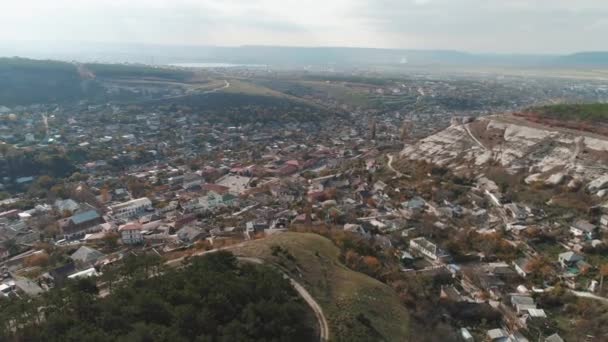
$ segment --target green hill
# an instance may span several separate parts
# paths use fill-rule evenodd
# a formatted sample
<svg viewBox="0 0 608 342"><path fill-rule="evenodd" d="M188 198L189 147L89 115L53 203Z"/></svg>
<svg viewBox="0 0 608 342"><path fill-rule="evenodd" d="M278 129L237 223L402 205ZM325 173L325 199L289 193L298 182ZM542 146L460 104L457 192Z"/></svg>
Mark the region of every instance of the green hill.
<svg viewBox="0 0 608 342"><path fill-rule="evenodd" d="M148 79L158 79L172 81L185 81L189 80L193 77L193 73L188 71L173 69L156 67L134 64L85 64L85 67L97 77L106 78L125 78Z"/></svg>
<svg viewBox="0 0 608 342"><path fill-rule="evenodd" d="M241 247L232 250L235 255L260 258L281 268L304 286L321 306L329 322L330 341L407 341L409 333L409 316L406 309L402 306L396 293L386 285L366 275L351 270L342 264L339 259L340 251L331 241L319 235L298 233L285 233L250 242Z"/></svg>
<svg viewBox="0 0 608 342"><path fill-rule="evenodd" d="M608 122L608 104L604 103L592 103L590 104L563 104L537 107L531 108L530 112L547 118L571 121L576 121L591 122L604 123Z"/></svg>
<svg viewBox="0 0 608 342"><path fill-rule="evenodd" d="M33 60L18 58L0 58L0 105L12 106L39 103L56 103L77 100L84 96L84 91L81 85L81 80L75 66L69 63L44 60Z"/></svg>

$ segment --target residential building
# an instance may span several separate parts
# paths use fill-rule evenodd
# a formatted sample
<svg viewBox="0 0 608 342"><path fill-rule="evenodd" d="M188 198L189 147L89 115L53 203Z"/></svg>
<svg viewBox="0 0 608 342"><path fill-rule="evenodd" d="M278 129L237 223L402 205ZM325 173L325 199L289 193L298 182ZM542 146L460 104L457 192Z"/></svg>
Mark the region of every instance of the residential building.
<svg viewBox="0 0 608 342"><path fill-rule="evenodd" d="M104 254L92 248L85 246L81 246L77 251L73 253L70 257L80 268L93 266L97 261L105 256Z"/></svg>
<svg viewBox="0 0 608 342"><path fill-rule="evenodd" d="M564 341L559 334L556 333L546 338L545 339L544 341L547 342L564 342Z"/></svg>
<svg viewBox="0 0 608 342"><path fill-rule="evenodd" d="M598 227L585 220L576 220L570 227L570 232L575 236L579 237L583 237L589 240L594 239L597 235Z"/></svg>
<svg viewBox="0 0 608 342"><path fill-rule="evenodd" d="M436 245L423 237L410 240L409 246L412 251L417 252L427 257L432 260L437 261L443 261L449 258L448 254Z"/></svg>
<svg viewBox="0 0 608 342"><path fill-rule="evenodd" d="M143 228L141 224L137 222L132 222L127 224L120 226L118 230L121 235L121 239L124 244L133 245L140 244L144 242L142 231Z"/></svg>
<svg viewBox="0 0 608 342"><path fill-rule="evenodd" d="M152 203L150 199L145 197L133 200L111 206L110 209L112 216L118 219L123 220L127 220L135 218L144 214L148 211L152 211Z"/></svg>
<svg viewBox="0 0 608 342"><path fill-rule="evenodd" d="M104 221L100 214L94 209L90 209L76 214L68 218L59 221L59 225L63 233L65 239L69 240L72 239L82 237L87 233L93 233L101 230L100 224L104 222Z"/></svg>
<svg viewBox="0 0 608 342"><path fill-rule="evenodd" d="M558 259L559 262L562 267L562 268L566 268L575 267L578 262L584 260L584 257L571 251L570 251L559 254Z"/></svg>
<svg viewBox="0 0 608 342"><path fill-rule="evenodd" d="M526 258L520 258L514 262L514 266L516 271L520 276L524 278L528 276L531 272L530 266L531 262L531 260Z"/></svg>

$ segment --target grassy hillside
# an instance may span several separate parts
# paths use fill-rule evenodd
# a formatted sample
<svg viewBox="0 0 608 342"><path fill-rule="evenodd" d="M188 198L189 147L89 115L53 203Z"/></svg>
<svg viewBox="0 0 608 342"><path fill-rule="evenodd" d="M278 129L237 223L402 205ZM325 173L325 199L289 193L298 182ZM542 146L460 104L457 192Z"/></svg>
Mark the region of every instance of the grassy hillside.
<svg viewBox="0 0 608 342"><path fill-rule="evenodd" d="M188 71L142 65L110 64L87 64L84 66L97 77L108 78L127 78L150 79L159 79L175 81L187 81L193 77L193 73Z"/></svg>
<svg viewBox="0 0 608 342"><path fill-rule="evenodd" d="M584 121L606 123L608 122L608 104L604 103L593 103L591 104L565 104L546 106L531 108L530 111L544 117L555 119L571 121Z"/></svg>
<svg viewBox="0 0 608 342"><path fill-rule="evenodd" d="M82 97L84 93L79 75L74 65L62 62L42 60L33 60L18 58L0 58L0 105L12 106L39 103L55 103L76 100Z"/></svg>
<svg viewBox="0 0 608 342"><path fill-rule="evenodd" d="M564 104L544 106L528 108L522 112L514 113L514 115L532 122L555 128L563 128L576 131L587 132L599 135L608 136L608 104L604 103L592 103L588 104Z"/></svg>
<svg viewBox="0 0 608 342"><path fill-rule="evenodd" d="M350 270L339 261L339 249L329 240L316 234L286 233L272 236L262 240L253 241L233 251L236 255L261 258L276 265L290 274L293 278L302 283L322 307L330 325L330 336L332 341L408 341L409 316L405 308L400 305L398 296L386 285L366 275Z"/></svg>

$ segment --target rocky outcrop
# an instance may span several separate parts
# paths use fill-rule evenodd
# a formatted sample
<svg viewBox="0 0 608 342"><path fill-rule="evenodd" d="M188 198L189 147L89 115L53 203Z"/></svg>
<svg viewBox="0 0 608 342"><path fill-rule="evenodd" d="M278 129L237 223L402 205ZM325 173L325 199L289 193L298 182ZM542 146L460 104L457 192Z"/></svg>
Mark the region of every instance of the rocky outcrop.
<svg viewBox="0 0 608 342"><path fill-rule="evenodd" d="M526 183L542 182L549 186L565 184L571 188L584 184L590 192L595 193L608 187L608 164L597 161L599 157L608 159L608 139L579 135L571 131L547 128L520 123L513 123L498 116L490 116L468 123L454 121L453 125L438 133L430 136L406 147L401 153L402 158L427 161L456 170L479 170L491 163L502 166L512 172L524 170L531 175L526 178Z"/></svg>

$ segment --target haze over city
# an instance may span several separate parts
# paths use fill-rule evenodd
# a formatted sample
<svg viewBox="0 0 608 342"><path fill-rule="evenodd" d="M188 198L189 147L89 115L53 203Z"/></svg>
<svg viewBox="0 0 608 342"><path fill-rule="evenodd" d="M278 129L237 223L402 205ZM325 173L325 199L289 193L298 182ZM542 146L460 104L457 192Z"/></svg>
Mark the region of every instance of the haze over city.
<svg viewBox="0 0 608 342"><path fill-rule="evenodd" d="M0 13L0 45L10 44L28 48L36 45L85 42L104 43L134 43L178 45L209 45L226 46L249 45L310 46L336 46L415 49L447 49L473 52L496 53L525 53L542 54L605 50L608 33L608 2L592 0L509 0L333 0L329 1L267 0L234 0L226 1L196 0L135 0L129 1L103 0L30 0L18 1L2 1Z"/></svg>

